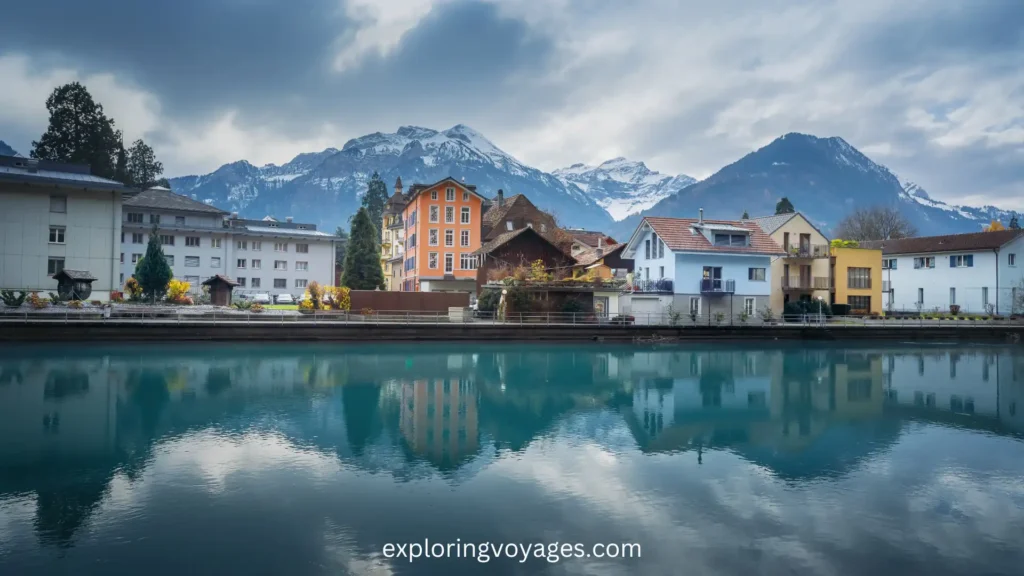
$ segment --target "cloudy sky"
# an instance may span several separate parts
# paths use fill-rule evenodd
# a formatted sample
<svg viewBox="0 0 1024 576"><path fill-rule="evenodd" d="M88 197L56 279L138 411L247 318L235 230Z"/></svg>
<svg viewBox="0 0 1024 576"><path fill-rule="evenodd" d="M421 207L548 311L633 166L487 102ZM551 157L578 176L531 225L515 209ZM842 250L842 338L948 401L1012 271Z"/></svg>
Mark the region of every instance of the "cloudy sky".
<svg viewBox="0 0 1024 576"><path fill-rule="evenodd" d="M285 162L297 153L342 145L349 138L410 124L441 129L465 122L525 163L549 170L581 161L593 164L618 155L639 160L660 171L703 177L789 131L841 137L942 200L1024 209L1024 4L1019 0L664 0L340 0L53 0L10 4L0 20L0 138L25 153L46 127L45 97L57 84L82 80L130 138L143 137L153 145L171 176L208 171L241 157L258 164Z"/></svg>

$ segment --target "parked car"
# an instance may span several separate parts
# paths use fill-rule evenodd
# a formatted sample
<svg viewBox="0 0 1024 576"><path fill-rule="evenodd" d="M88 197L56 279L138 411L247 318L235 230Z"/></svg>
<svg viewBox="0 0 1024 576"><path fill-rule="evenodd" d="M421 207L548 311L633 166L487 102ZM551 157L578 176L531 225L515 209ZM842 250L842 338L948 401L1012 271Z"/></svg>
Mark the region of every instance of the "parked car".
<svg viewBox="0 0 1024 576"><path fill-rule="evenodd" d="M635 317L631 315L618 315L611 319L611 324L616 325L631 325L635 324Z"/></svg>
<svg viewBox="0 0 1024 576"><path fill-rule="evenodd" d="M259 293L252 295L251 302L262 304L270 304L272 301L269 293Z"/></svg>
<svg viewBox="0 0 1024 576"><path fill-rule="evenodd" d="M290 294L281 294L276 297L276 304L293 304L296 302Z"/></svg>

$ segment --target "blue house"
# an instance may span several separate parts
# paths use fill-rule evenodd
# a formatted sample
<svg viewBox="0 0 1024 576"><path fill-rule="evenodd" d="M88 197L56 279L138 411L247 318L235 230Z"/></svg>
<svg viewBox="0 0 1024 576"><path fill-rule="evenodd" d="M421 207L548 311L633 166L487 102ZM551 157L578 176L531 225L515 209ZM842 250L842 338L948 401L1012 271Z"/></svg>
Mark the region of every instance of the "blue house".
<svg viewBox="0 0 1024 576"><path fill-rule="evenodd" d="M634 259L634 277L628 292L619 299L622 313L634 315L638 324L647 318L674 312L712 318L720 313L727 319L745 314L752 317L769 306L771 286L771 261L784 255L784 251L753 221L704 220L702 216L698 219L645 217L624 248L623 257Z"/></svg>

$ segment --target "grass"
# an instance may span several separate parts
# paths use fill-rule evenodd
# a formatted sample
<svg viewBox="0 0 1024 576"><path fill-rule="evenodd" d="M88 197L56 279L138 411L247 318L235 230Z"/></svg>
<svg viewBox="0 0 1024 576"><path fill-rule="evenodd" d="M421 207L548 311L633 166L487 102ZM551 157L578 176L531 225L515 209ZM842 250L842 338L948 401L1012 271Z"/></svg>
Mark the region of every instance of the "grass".
<svg viewBox="0 0 1024 576"><path fill-rule="evenodd" d="M269 304L264 306L265 309L274 310L298 310L298 304Z"/></svg>

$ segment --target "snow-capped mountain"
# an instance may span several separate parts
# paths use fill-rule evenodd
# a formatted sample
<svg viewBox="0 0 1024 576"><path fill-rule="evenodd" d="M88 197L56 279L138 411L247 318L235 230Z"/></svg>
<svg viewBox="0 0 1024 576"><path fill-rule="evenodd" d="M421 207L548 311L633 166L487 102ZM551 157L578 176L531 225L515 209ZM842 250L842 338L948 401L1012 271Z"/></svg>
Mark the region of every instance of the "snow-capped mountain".
<svg viewBox="0 0 1024 576"><path fill-rule="evenodd" d="M773 214L776 201L787 196L797 209L828 234L853 208L897 205L922 235L978 231L992 219L1008 222L1010 213L993 207L973 208L948 205L930 198L920 187L910 184L904 186L889 169L874 162L840 137L820 138L806 134L790 133L728 165L707 179L691 185L661 201L643 215L695 217L700 207L708 218L737 219L745 211L754 217ZM640 218L636 215L618 224L615 231L620 234L632 232Z"/></svg>
<svg viewBox="0 0 1024 576"><path fill-rule="evenodd" d="M374 133L348 141L340 150L330 148L321 152L300 155L282 166L271 165L256 167L244 160L226 165L208 175L173 178L170 183L175 191L250 217L261 217L267 214L292 216L298 220L316 223L326 230L345 223L358 207L370 176L375 170L391 186L398 176L406 183L431 183L450 176L475 185L484 196L492 196L501 188L508 194L524 193L540 207L553 213L567 226L608 227L613 220L596 201L577 187L566 184L554 176L526 165L500 149L480 133L465 125L458 125L443 131L411 126L400 127L395 133Z"/></svg>
<svg viewBox="0 0 1024 576"><path fill-rule="evenodd" d="M642 162L629 160L621 157L606 161L595 167L579 163L566 168L556 170L552 173L567 185L574 185L591 197L617 221L622 220L633 214L639 213L653 206L666 197L695 182L694 178L686 175L670 176L651 170Z"/></svg>

